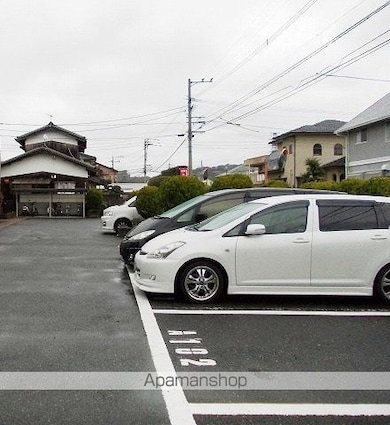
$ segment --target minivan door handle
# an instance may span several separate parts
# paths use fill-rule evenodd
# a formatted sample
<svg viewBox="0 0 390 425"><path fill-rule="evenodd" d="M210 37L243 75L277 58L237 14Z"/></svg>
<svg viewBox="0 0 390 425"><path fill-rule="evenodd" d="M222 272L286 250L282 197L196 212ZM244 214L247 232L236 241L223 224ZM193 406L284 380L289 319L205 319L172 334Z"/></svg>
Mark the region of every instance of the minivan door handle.
<svg viewBox="0 0 390 425"><path fill-rule="evenodd" d="M293 240L293 243L300 244L310 243L310 240L302 238L295 238L297 239Z"/></svg>
<svg viewBox="0 0 390 425"><path fill-rule="evenodd" d="M388 238L384 235L382 235L378 234L380 235L375 235L370 238L373 240L385 240Z"/></svg>

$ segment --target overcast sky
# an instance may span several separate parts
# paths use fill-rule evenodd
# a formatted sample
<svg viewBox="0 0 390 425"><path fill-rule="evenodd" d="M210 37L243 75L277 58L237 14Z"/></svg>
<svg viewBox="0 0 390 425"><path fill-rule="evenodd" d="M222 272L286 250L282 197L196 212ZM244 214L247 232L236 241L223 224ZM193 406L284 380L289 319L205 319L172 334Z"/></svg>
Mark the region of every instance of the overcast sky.
<svg viewBox="0 0 390 425"><path fill-rule="evenodd" d="M195 83L191 85L194 122L193 129L198 131L193 140L193 167L242 163L245 159L269 153L272 135L327 119L348 121L390 91L389 53L390 25L390 5L384 0L133 0L2 0L0 19L0 76L0 132L2 161L22 153L15 137L52 122L87 138L87 153L97 157L98 162L120 170L127 169L133 175L142 175L144 164L144 140L149 139L147 162L150 176L168 167L188 164L188 145L185 135L187 128L187 98L188 78ZM197 83L203 79L213 82Z"/></svg>

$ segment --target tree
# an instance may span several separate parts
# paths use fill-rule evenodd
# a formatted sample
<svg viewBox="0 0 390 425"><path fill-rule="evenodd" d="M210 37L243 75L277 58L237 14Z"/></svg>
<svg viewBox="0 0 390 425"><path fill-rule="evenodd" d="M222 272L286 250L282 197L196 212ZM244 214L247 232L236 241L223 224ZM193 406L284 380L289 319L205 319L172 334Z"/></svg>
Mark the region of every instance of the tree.
<svg viewBox="0 0 390 425"><path fill-rule="evenodd" d="M96 216L100 215L102 207L103 199L103 194L101 190L95 188L91 188L87 190L86 197L85 196L87 214L93 216L97 215Z"/></svg>
<svg viewBox="0 0 390 425"><path fill-rule="evenodd" d="M153 186L160 187L161 183L166 180L170 178L169 176L164 175L160 175L153 177L149 179L148 184L148 186Z"/></svg>
<svg viewBox="0 0 390 425"><path fill-rule="evenodd" d="M253 184L249 176L241 174L230 174L232 175L227 175L219 177L214 181L210 189L212 191L223 189L234 188L249 188L253 186Z"/></svg>
<svg viewBox="0 0 390 425"><path fill-rule="evenodd" d="M205 193L207 189L203 183L196 177L192 176L189 177L185 176L173 176L163 181L160 186L160 193L162 205L164 206L164 210L172 208L194 197Z"/></svg>
<svg viewBox="0 0 390 425"><path fill-rule="evenodd" d="M319 162L316 158L310 158L306 159L305 164L307 167L307 171L302 176L302 183L321 181L325 173L322 167Z"/></svg>
<svg viewBox="0 0 390 425"><path fill-rule="evenodd" d="M163 212L163 208L161 204L160 191L158 187L154 186L146 186L138 191L136 203L136 207L139 214L146 218L152 217L159 214Z"/></svg>

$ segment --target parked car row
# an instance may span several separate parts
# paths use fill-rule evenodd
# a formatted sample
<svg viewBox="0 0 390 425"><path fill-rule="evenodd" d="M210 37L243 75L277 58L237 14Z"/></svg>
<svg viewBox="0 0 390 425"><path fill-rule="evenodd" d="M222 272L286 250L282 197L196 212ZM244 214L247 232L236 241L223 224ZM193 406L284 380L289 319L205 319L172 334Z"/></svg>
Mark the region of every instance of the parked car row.
<svg viewBox="0 0 390 425"><path fill-rule="evenodd" d="M338 295L371 296L375 294L390 304L390 198L344 195L293 195L264 198L236 206L200 223L163 234L145 244L135 258L135 284L144 291L160 293L172 293L183 296L188 300L199 303L213 302L223 294Z"/></svg>
<svg viewBox="0 0 390 425"><path fill-rule="evenodd" d="M215 191L204 194L191 199L157 216L149 218L143 221L128 232L123 239L120 245L120 254L125 262L132 265L136 254L146 242L161 234L199 222L215 215L236 205L248 202L255 199L272 196L280 196L290 194L298 194L319 193L316 191L303 189L283 188L249 188L245 189L228 189Z"/></svg>
<svg viewBox="0 0 390 425"><path fill-rule="evenodd" d="M356 196L333 192L293 189L257 188L253 189L231 189L212 192L194 198L158 216L144 220L130 230L120 243L120 253L124 261L135 269L135 284L144 291L160 293L173 293L190 301L200 303L213 302L224 294L365 295L378 295L381 299L390 303L390 198L382 197ZM117 231L115 224L121 215L120 208L136 209L134 197L124 206L111 208L102 216L102 228ZM139 214L135 220L140 221Z"/></svg>

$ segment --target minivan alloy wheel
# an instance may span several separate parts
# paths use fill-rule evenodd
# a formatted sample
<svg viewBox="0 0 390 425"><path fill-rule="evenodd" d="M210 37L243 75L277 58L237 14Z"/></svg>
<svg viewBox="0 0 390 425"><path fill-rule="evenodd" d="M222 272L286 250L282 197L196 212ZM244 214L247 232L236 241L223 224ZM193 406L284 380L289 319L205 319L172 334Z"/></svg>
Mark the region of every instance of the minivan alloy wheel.
<svg viewBox="0 0 390 425"><path fill-rule="evenodd" d="M199 303L207 303L216 300L221 294L225 286L224 278L218 266L206 260L204 261L200 261L191 264L184 269L180 279L180 289L182 294L188 300Z"/></svg>
<svg viewBox="0 0 390 425"><path fill-rule="evenodd" d="M387 266L377 277L375 290L376 289L377 294L380 298L388 303L390 303L390 266Z"/></svg>

